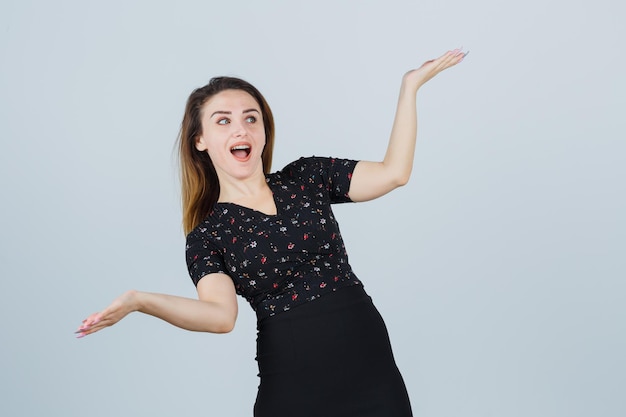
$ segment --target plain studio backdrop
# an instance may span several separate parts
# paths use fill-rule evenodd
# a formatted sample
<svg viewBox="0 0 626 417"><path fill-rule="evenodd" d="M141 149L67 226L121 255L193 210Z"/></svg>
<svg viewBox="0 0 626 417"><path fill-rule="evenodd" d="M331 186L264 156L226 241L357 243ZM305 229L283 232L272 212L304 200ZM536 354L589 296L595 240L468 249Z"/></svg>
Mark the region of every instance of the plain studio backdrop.
<svg viewBox="0 0 626 417"><path fill-rule="evenodd" d="M353 267L383 315L417 416L604 416L626 416L626 220L626 105L624 4L618 0L501 2L497 1L217 1L3 1L0 6L0 131L1 249L0 416L250 416L256 393L255 316L243 299L236 329L228 336L187 332L139 313L98 334L77 341L72 333L86 315L106 307L113 298L129 288L195 297L195 289L186 272L175 145L187 94L217 75L240 76L258 86L274 110L277 128L274 170L299 157L314 155L378 160L384 153L403 73L456 46L472 50L465 62L430 81L418 94L420 129L413 177L408 185L374 202L335 206Z"/></svg>

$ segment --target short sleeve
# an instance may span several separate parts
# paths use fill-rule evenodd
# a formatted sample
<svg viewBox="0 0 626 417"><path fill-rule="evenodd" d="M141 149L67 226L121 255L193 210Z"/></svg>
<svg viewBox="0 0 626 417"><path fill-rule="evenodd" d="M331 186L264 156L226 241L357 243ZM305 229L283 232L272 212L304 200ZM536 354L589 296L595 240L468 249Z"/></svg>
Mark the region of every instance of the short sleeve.
<svg viewBox="0 0 626 417"><path fill-rule="evenodd" d="M306 158L301 158L287 166L283 171L287 171L290 176L296 178L302 182L323 190L330 203L343 203L352 201L349 196L349 190L353 172L358 161L347 159L315 157L310 157Z"/></svg>
<svg viewBox="0 0 626 417"><path fill-rule="evenodd" d="M226 273L225 270L222 252L219 248L201 233L202 229L196 229L187 235L186 244L186 258L189 275L196 286L203 276L213 273Z"/></svg>

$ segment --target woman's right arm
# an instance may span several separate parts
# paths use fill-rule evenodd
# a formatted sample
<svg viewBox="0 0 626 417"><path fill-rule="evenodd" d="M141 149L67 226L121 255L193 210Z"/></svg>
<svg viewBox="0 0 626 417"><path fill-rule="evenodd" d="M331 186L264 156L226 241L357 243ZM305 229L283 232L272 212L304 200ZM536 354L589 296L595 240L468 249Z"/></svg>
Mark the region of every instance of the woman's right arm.
<svg viewBox="0 0 626 417"><path fill-rule="evenodd" d="M116 299L103 311L90 315L76 331L79 338L113 325L130 313L136 311L151 315L178 327L192 331L199 331L215 333L226 333L231 331L234 327L238 311L235 288L231 278L224 274L214 273L205 276L197 283L198 299L194 299L170 295L144 292L132 290L125 293Z"/></svg>

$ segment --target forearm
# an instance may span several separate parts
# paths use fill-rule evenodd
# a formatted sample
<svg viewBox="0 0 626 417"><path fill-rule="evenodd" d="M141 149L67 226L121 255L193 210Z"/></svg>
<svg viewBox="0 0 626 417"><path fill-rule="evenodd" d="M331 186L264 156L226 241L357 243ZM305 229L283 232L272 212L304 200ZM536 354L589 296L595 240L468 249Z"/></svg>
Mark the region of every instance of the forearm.
<svg viewBox="0 0 626 417"><path fill-rule="evenodd" d="M379 197L408 182L413 166L413 162L416 146L417 127L416 98L417 89L409 86L403 81L400 91L396 112L386 152L382 161L377 162L367 161L360 161L357 165L353 174L349 194L352 201L366 201Z"/></svg>
<svg viewBox="0 0 626 417"><path fill-rule="evenodd" d="M382 163L385 174L391 184L396 186L403 185L407 183L411 174L416 146L417 130L417 119L416 98L417 88L407 85L403 82L400 92L395 116L386 153Z"/></svg>
<svg viewBox="0 0 626 417"><path fill-rule="evenodd" d="M441 71L460 62L466 54L462 53L460 49L456 49L435 60L428 61L418 69L406 73L403 78L395 117L386 154L383 163L388 176L401 184L408 182L412 169L416 146L417 130L417 113L416 96L419 89L428 81Z"/></svg>
<svg viewBox="0 0 626 417"><path fill-rule="evenodd" d="M173 325L187 330L217 333L227 333L233 329L237 314L236 307L227 304L163 294L134 291L134 298L137 311L159 318Z"/></svg>

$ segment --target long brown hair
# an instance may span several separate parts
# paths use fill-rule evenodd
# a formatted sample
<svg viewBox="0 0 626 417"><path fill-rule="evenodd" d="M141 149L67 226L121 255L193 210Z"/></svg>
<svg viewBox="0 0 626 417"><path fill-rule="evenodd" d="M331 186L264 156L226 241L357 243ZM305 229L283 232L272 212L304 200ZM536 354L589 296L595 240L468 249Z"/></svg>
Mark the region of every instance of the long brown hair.
<svg viewBox="0 0 626 417"><path fill-rule="evenodd" d="M178 140L181 174L181 188L183 216L183 227L185 235L195 228L212 210L219 196L220 188L218 177L213 164L207 152L196 150L196 140L202 133L202 106L213 96L225 90L241 90L247 92L256 100L260 107L263 119L266 141L262 156L263 169L266 174L270 172L272 159L274 140L274 121L270 107L260 92L248 82L237 78L229 77L216 77L211 79L207 85L194 90L188 98Z"/></svg>

